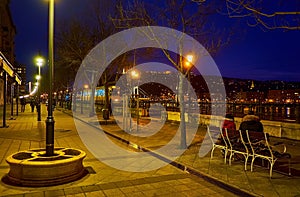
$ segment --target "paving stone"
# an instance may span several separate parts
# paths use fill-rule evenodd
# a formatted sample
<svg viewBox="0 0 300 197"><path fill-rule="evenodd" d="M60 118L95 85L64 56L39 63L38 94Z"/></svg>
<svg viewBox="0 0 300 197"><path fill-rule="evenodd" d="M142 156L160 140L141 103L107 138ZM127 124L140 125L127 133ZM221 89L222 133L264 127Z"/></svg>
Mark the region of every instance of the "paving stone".
<svg viewBox="0 0 300 197"><path fill-rule="evenodd" d="M66 195L70 195L74 194L83 193L84 192L81 187L71 187L73 188L68 188L64 189L65 196Z"/></svg>
<svg viewBox="0 0 300 197"><path fill-rule="evenodd" d="M127 196L118 188L113 188L115 189L111 189L105 190L103 191L105 195L110 196L121 196L119 197L123 196Z"/></svg>
<svg viewBox="0 0 300 197"><path fill-rule="evenodd" d="M64 190L62 189L58 189L60 190L49 190L45 191L45 197L54 197L61 196L65 196Z"/></svg>
<svg viewBox="0 0 300 197"><path fill-rule="evenodd" d="M118 187L113 183L106 183L102 184L99 184L98 187L102 190L107 190L112 189Z"/></svg>
<svg viewBox="0 0 300 197"><path fill-rule="evenodd" d="M87 186L83 186L81 187L84 192L90 192L97 191L101 189L99 186L100 185L89 185Z"/></svg>
<svg viewBox="0 0 300 197"><path fill-rule="evenodd" d="M86 192L85 195L87 197L108 197L101 191L95 191L91 192Z"/></svg>

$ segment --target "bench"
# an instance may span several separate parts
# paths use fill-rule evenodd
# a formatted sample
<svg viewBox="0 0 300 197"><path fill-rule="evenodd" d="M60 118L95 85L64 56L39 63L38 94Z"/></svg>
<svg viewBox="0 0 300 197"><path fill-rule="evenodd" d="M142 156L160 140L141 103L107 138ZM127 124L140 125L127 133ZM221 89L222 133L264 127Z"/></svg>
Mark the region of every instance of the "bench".
<svg viewBox="0 0 300 197"><path fill-rule="evenodd" d="M244 169L247 170L247 166L249 158L251 157L251 162L250 166L251 168L251 172L253 172L254 161L258 158L263 160L267 160L270 165L269 168L269 175L271 179L272 176L273 167L276 161L281 158L285 158L288 159L288 167L290 173L290 154L286 153L286 149L285 144L282 152L275 151L269 142L269 135L263 132L247 131L249 130L243 131L240 130L236 131L230 131L226 129L222 129L219 127L209 127L208 125L207 130L208 134L212 143L211 158L213 158L214 149L218 148L224 151L224 163L226 164L227 155L229 155L229 164L230 166L235 154L243 155L244 159Z"/></svg>

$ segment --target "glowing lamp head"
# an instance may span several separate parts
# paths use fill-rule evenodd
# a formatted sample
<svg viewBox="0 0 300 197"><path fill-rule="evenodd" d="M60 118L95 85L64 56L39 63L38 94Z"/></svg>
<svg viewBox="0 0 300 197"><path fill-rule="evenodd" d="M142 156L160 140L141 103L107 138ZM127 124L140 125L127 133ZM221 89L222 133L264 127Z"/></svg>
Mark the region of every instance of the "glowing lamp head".
<svg viewBox="0 0 300 197"><path fill-rule="evenodd" d="M40 57L42 56L37 56L39 57L36 57L35 61L37 66L41 67L42 66L43 66L45 62L44 58Z"/></svg>
<svg viewBox="0 0 300 197"><path fill-rule="evenodd" d="M135 71L137 70L132 70L131 73L132 78L134 79L138 79L139 77L139 72Z"/></svg>
<svg viewBox="0 0 300 197"><path fill-rule="evenodd" d="M192 64L194 56L193 58L193 55L187 55L186 57L187 61L185 63L186 66L190 66Z"/></svg>

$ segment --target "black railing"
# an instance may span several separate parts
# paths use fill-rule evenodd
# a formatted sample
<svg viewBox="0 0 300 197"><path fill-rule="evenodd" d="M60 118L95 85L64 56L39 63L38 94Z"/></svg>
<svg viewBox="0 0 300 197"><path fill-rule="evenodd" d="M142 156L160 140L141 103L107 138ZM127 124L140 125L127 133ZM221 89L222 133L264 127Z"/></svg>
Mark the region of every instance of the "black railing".
<svg viewBox="0 0 300 197"><path fill-rule="evenodd" d="M259 116L263 120L269 120L289 122L295 122L300 123L300 103L288 103L284 104L276 103L241 103L227 102L226 105L226 112L232 114L236 117L242 117L250 111L253 111L255 115ZM195 113L205 114L210 115L212 110L211 103L207 102L199 102L198 106L191 106L189 110ZM163 101L162 104L169 111L179 112L179 108L177 102ZM220 107L225 103L219 103Z"/></svg>
<svg viewBox="0 0 300 197"><path fill-rule="evenodd" d="M300 103L287 103L283 104L277 103L243 103L227 102L226 105L226 113L230 113L237 117L242 117L250 111L253 111L255 115L259 116L263 120L270 120L288 122L293 122L300 123ZM179 104L176 102L167 100L165 101L161 101L139 100L139 108L144 110L148 110L150 106L155 103L161 103L165 107L167 111L179 112ZM197 106L190 106L188 111L193 113L197 113L210 115L211 113L212 107L210 102L199 102ZM136 108L136 100L132 99L130 103L130 108ZM220 105L220 107L224 107L224 103L213 103L216 105ZM100 107L103 103L96 102L95 104ZM119 108L122 108L122 104L120 104ZM218 106L215 107L218 108Z"/></svg>

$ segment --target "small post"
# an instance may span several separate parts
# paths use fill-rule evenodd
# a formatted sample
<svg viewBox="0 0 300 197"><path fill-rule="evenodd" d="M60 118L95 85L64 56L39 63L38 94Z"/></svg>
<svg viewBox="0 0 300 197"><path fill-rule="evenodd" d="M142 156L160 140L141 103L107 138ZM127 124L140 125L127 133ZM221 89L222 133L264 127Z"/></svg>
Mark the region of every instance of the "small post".
<svg viewBox="0 0 300 197"><path fill-rule="evenodd" d="M3 112L3 126L4 128L7 127L6 122L6 112L7 96L7 74L4 70L3 74L3 78L4 82L3 87L4 96L3 101L4 99Z"/></svg>
<svg viewBox="0 0 300 197"><path fill-rule="evenodd" d="M137 94L137 128L136 129L138 133L139 125L139 94Z"/></svg>
<svg viewBox="0 0 300 197"><path fill-rule="evenodd" d="M83 103L84 97L83 99L84 95L84 91L83 93L84 89L82 89L81 94L81 100L80 104L81 114L83 114Z"/></svg>
<svg viewBox="0 0 300 197"><path fill-rule="evenodd" d="M16 87L16 116L18 116L19 104L18 106L19 102L19 86L17 82Z"/></svg>
<svg viewBox="0 0 300 197"><path fill-rule="evenodd" d="M14 109L14 106L13 108L14 103L13 103L14 89L14 85L12 82L11 87L11 95L10 99L11 109L11 116L10 120L11 120L15 119L13 118L14 112L13 113Z"/></svg>
<svg viewBox="0 0 300 197"><path fill-rule="evenodd" d="M41 107L40 100L38 100L36 105L37 111L37 121L41 121Z"/></svg>

